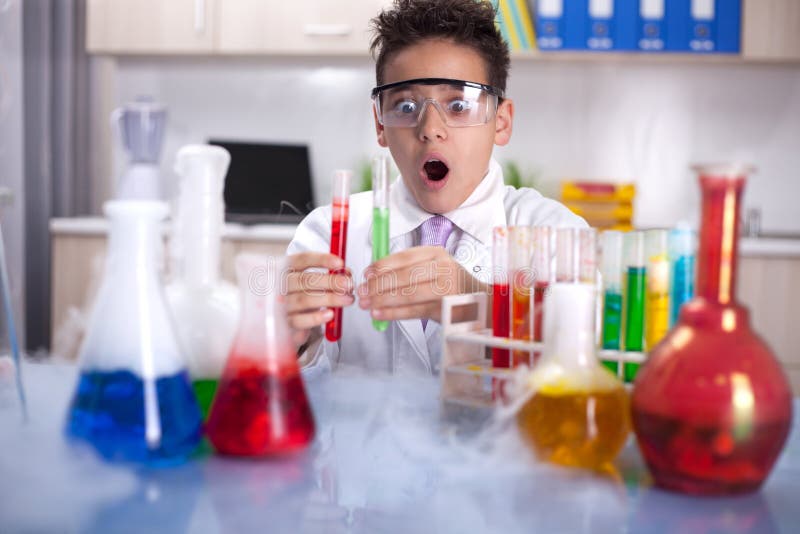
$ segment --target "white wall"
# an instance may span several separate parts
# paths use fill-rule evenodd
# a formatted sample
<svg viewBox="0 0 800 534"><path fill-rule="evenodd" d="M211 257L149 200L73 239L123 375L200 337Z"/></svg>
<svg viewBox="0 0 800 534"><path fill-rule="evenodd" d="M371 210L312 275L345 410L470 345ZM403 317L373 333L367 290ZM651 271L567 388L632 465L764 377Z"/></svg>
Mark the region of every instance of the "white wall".
<svg viewBox="0 0 800 534"><path fill-rule="evenodd" d="M695 162L741 160L755 164L759 169L747 188L744 205L762 208L762 226L767 231L800 231L800 218L794 214L800 188L800 67L773 65L753 65L617 62L540 62L514 60L508 92L516 104L515 129L511 144L495 153L501 161L512 158L541 175L545 192L555 192L561 178L631 180L637 183L636 223L641 226L671 225L682 219L697 221L698 191L688 165ZM122 58L118 60L112 100L119 104L140 94L151 94L168 104L170 116L163 162L164 172L169 173L175 151L184 143L203 141L212 136L265 141L306 142L310 144L317 202L328 200L330 176L334 168L351 167L380 151L374 139L369 97L374 78L372 62L367 57L323 59L295 58Z"/></svg>

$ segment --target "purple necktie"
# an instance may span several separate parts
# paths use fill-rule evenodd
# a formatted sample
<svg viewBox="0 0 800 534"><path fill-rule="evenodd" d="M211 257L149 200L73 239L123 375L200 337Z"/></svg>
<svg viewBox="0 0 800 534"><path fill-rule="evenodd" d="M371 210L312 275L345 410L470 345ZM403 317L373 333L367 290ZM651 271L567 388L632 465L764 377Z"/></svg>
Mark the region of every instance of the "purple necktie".
<svg viewBox="0 0 800 534"><path fill-rule="evenodd" d="M453 224L449 219L441 215L437 215L424 221L420 227L421 233L420 246L436 246L445 247L448 238L452 230ZM424 331L427 324L427 319L421 319Z"/></svg>
<svg viewBox="0 0 800 534"><path fill-rule="evenodd" d="M441 215L437 215L424 221L420 227L421 233L420 246L438 246L445 247L448 238L452 230L453 224L449 219Z"/></svg>

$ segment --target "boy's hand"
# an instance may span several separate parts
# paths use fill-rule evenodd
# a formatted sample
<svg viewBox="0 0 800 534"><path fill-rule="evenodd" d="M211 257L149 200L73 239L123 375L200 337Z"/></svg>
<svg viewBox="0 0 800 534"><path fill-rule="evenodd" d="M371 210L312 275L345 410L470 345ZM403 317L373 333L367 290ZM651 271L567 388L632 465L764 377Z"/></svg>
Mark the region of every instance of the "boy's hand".
<svg viewBox="0 0 800 534"><path fill-rule="evenodd" d="M433 246L412 248L393 254L375 262L365 270L365 282L358 287L359 306L364 309L370 309L372 318L380 320L393 320L415 318L426 318L441 322L441 300L446 295L469 293L488 290L487 286L476 279L455 261L444 248Z"/></svg>
<svg viewBox="0 0 800 534"><path fill-rule="evenodd" d="M326 253L305 252L288 256L287 263L287 290L286 301L289 326L293 331L293 340L298 347L307 341L312 329L327 322L333 318L332 307L345 307L354 303L352 277L349 271L343 274L328 274L328 270L344 268L342 260L335 255Z"/></svg>

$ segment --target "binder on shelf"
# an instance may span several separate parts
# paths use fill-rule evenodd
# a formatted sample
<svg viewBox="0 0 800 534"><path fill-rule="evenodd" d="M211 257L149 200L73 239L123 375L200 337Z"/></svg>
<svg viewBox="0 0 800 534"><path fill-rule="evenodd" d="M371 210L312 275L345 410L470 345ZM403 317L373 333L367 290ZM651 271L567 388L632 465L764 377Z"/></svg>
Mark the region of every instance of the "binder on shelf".
<svg viewBox="0 0 800 534"><path fill-rule="evenodd" d="M589 0L587 8L587 26L586 47L590 50L608 50L613 49L615 28L614 19L614 0Z"/></svg>
<svg viewBox="0 0 800 534"><path fill-rule="evenodd" d="M666 45L666 31L667 27L665 13L665 0L639 0L638 10L637 41L638 49L645 51L661 51L665 49Z"/></svg>
<svg viewBox="0 0 800 534"><path fill-rule="evenodd" d="M525 0L498 0L496 5L497 11L498 23L501 33L512 51L534 49L536 45L535 31L529 9Z"/></svg>
<svg viewBox="0 0 800 534"><path fill-rule="evenodd" d="M576 50L585 49L585 25L587 9L587 0L536 0L535 30L537 38L537 45L540 50Z"/></svg>
<svg viewBox="0 0 800 534"><path fill-rule="evenodd" d="M715 52L738 53L740 48L741 0L670 0L665 7L667 27L666 49L670 51L705 53Z"/></svg>

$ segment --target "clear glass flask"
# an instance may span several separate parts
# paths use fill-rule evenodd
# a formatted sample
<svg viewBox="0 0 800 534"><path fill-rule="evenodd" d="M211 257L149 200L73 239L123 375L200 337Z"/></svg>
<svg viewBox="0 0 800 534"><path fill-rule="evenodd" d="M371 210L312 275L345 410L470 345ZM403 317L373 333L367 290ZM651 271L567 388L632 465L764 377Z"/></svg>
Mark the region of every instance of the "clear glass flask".
<svg viewBox="0 0 800 534"><path fill-rule="evenodd" d="M238 288L220 277L220 260L221 238L224 222L224 207L223 192L225 175L231 157L224 148L210 145L188 145L181 148L176 155L175 170L181 178L177 208L173 222L170 249L171 281L166 288L166 295L175 321L176 331L186 358L193 387L202 411L206 416L217 387L238 325L239 299Z"/></svg>
<svg viewBox="0 0 800 534"><path fill-rule="evenodd" d="M652 352L637 376L632 399L633 422L640 449L658 486L686 493L710 495L742 493L757 490L769 474L785 443L792 420L792 392L781 366L769 348L751 328L748 311L736 301L736 276L740 202L749 168L741 165L696 166L702 193L702 213L698 259L696 297L682 306L679 321Z"/></svg>
<svg viewBox="0 0 800 534"><path fill-rule="evenodd" d="M235 262L242 300L239 328L210 412L206 428L207 437L220 454L255 457L290 453L306 447L314 438L315 423L297 362L296 351L291 339L286 315L282 284L285 260L252 254L240 254Z"/></svg>
<svg viewBox="0 0 800 534"><path fill-rule="evenodd" d="M201 438L201 417L175 333L159 276L159 263L162 257L161 221L168 213L167 204L155 201L113 201L105 204L104 210L111 223L105 273L91 313L87 332L80 351L80 377L68 414L66 429L69 436L88 441L107 459L156 464L181 462L194 450Z"/></svg>
<svg viewBox="0 0 800 534"><path fill-rule="evenodd" d="M606 471L623 446L630 429L629 402L627 393L619 379L600 363L595 352L596 291L594 285L583 283L553 283L545 299L544 354L528 378L527 386L531 396L517 413L517 421L521 434L533 447L539 457L547 461L567 466Z"/></svg>

